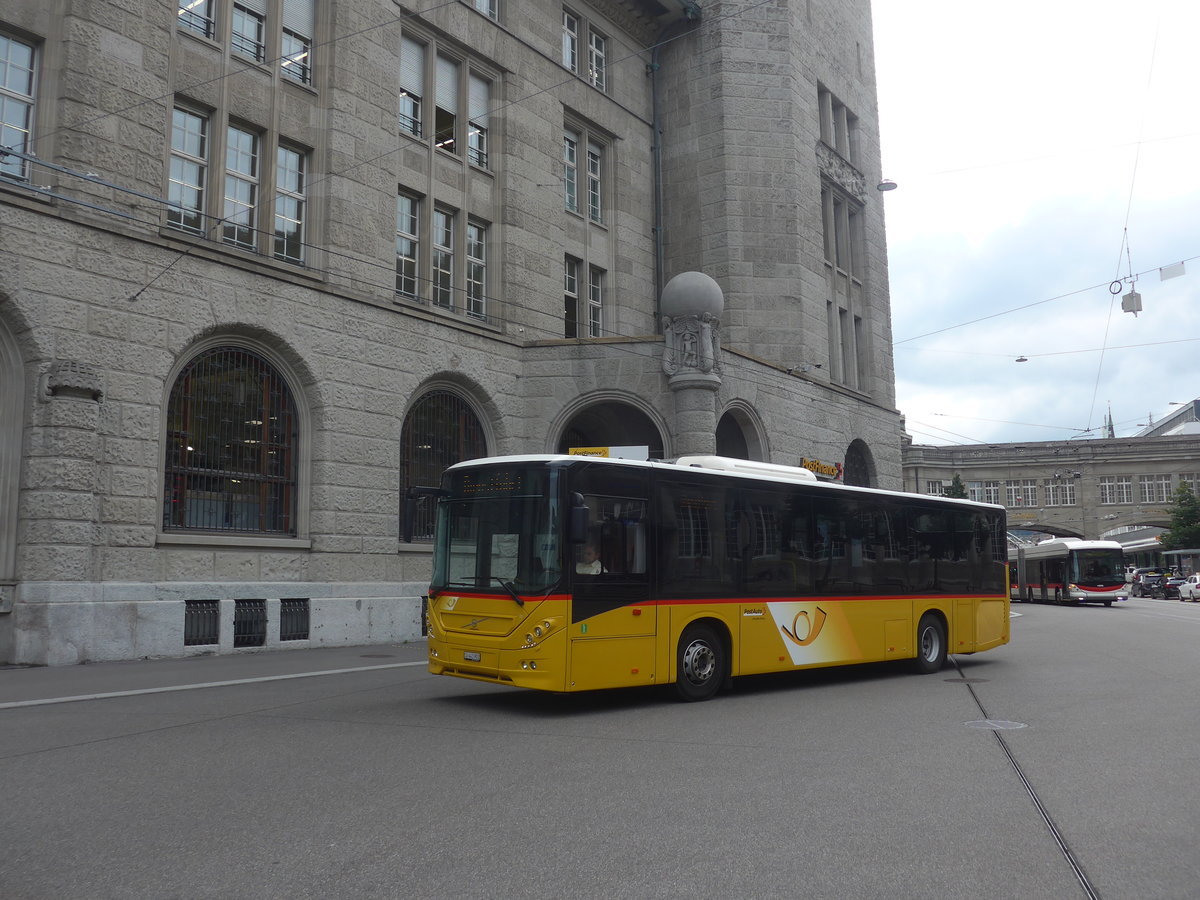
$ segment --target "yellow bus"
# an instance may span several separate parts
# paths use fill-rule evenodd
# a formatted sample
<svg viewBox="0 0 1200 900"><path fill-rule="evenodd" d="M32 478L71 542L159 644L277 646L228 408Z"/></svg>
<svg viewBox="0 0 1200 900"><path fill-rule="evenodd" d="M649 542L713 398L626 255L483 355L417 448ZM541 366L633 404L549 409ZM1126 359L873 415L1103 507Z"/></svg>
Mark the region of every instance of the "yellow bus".
<svg viewBox="0 0 1200 900"><path fill-rule="evenodd" d="M996 647L1009 641L1006 522L1002 506L823 483L805 469L717 457L684 457L673 462L616 460L577 456L535 455L477 459L448 468L439 487L410 491L404 535L409 540L415 497L424 492L436 497L433 572L427 603L429 670L436 674L556 692L672 684L683 700L708 700L737 676L825 666L907 659L923 674L939 671L948 653L968 654Z"/></svg>

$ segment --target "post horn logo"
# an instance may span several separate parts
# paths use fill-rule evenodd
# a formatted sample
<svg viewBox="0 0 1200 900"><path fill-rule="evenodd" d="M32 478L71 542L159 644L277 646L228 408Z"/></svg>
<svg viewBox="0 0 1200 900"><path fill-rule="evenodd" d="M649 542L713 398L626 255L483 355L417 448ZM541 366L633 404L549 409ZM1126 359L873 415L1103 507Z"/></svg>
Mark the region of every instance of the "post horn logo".
<svg viewBox="0 0 1200 900"><path fill-rule="evenodd" d="M797 613L793 621L791 631L785 626L780 627L788 638L799 646L807 646L813 643L820 633L827 618L826 612L817 606L810 621L808 610L802 610ZM803 630L798 626L802 617L806 621Z"/></svg>

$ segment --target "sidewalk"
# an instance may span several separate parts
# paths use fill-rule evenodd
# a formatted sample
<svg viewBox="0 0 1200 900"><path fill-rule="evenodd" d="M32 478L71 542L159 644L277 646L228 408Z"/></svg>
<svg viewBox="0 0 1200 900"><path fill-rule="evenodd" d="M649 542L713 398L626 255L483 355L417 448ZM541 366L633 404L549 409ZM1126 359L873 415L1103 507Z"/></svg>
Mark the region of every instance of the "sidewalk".
<svg viewBox="0 0 1200 900"><path fill-rule="evenodd" d="M150 659L94 663L69 666L0 668L0 709L9 704L91 697L99 695L177 689L239 681L310 677L346 670L425 665L427 644L422 640L403 644L378 644L348 647L294 650L248 651L224 655L197 656L180 659Z"/></svg>

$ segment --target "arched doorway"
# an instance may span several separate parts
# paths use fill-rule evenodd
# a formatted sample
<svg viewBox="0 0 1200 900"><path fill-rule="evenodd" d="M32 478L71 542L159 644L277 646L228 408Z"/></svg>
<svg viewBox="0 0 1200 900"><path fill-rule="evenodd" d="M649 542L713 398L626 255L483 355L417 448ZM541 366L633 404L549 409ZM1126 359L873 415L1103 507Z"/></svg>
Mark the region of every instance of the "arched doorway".
<svg viewBox="0 0 1200 900"><path fill-rule="evenodd" d="M663 438L659 428L647 414L631 404L615 400L609 400L590 405L574 414L563 429L556 450L560 453L566 453L575 447L620 446L644 446L648 448L648 457L654 459L663 459L665 450Z"/></svg>
<svg viewBox="0 0 1200 900"><path fill-rule="evenodd" d="M748 406L733 405L722 414L716 429L716 454L723 457L759 461L766 461L768 457L762 432L756 416Z"/></svg>

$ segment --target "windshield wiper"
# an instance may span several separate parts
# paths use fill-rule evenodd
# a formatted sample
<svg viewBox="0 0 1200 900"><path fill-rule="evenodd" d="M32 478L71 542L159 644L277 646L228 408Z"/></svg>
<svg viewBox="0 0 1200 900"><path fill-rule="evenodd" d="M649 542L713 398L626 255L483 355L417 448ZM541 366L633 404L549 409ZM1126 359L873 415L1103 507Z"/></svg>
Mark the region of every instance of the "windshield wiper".
<svg viewBox="0 0 1200 900"><path fill-rule="evenodd" d="M507 581L497 576L492 576L493 580L498 581L519 605L523 607L524 602L518 593L514 585L511 581Z"/></svg>
<svg viewBox="0 0 1200 900"><path fill-rule="evenodd" d="M505 580L498 576L490 576L490 580L497 582L501 585L520 606L524 606L524 601L518 593L513 582ZM472 581L448 581L445 585L441 586L440 591L449 588L469 589L477 587L477 583Z"/></svg>

